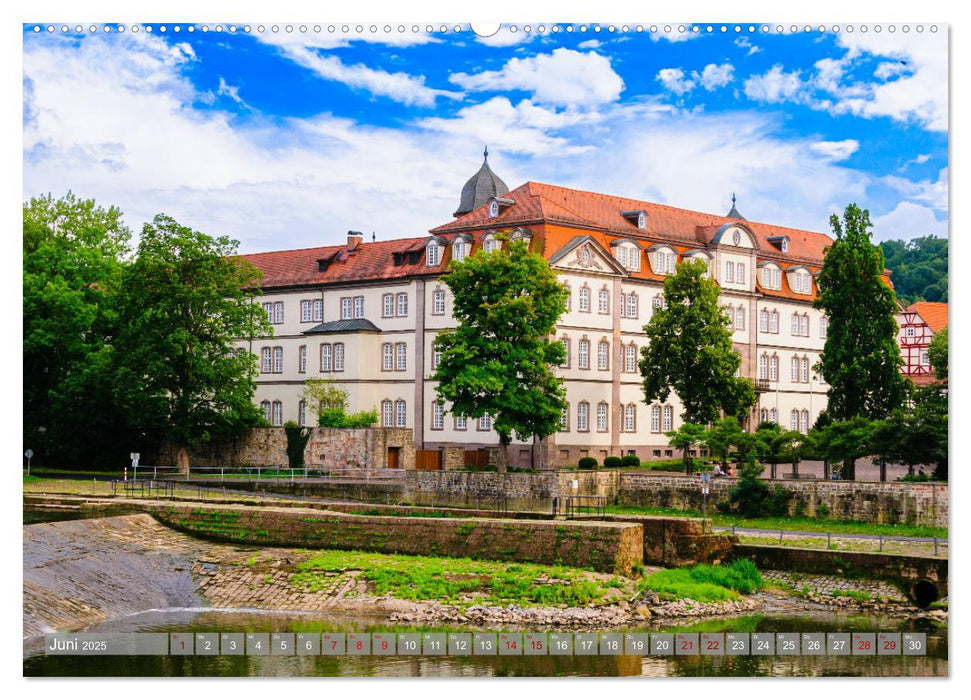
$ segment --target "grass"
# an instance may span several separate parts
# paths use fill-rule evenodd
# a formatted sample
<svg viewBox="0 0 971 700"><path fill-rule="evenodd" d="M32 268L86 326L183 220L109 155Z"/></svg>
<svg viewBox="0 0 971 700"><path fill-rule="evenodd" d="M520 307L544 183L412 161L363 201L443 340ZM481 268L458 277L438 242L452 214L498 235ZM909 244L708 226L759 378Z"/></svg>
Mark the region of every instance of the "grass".
<svg viewBox="0 0 971 700"><path fill-rule="evenodd" d="M774 517L750 518L713 512L713 508L704 516L698 510L692 509L659 508L635 506L607 506L607 513L657 515L679 517L706 517L710 518L715 526L729 527L733 524L741 528L756 528L774 530L784 530L841 534L868 534L873 535L948 538L948 529L940 527L900 524L879 524L845 520L819 520L807 517Z"/></svg>
<svg viewBox="0 0 971 700"><path fill-rule="evenodd" d="M581 606L601 601L611 592L612 584L621 582L616 578L606 583L588 575L585 571L569 567L487 561L474 561L470 559L378 554L361 552L322 551L299 565L292 579L293 585L315 591L330 587L333 573L352 570L362 572L361 577L373 585L375 594L416 601L438 601L468 605L476 603L500 604Z"/></svg>
<svg viewBox="0 0 971 700"><path fill-rule="evenodd" d="M667 569L658 572L642 580L638 585L641 590L652 590L663 599L670 600L689 599L699 602L719 602L739 599L739 594L749 594L761 589L763 585L761 574L751 561L742 559L734 562L728 566L697 565L690 568Z"/></svg>
<svg viewBox="0 0 971 700"><path fill-rule="evenodd" d="M41 478L37 476L23 474L23 483L26 484L31 483L35 483L41 481Z"/></svg>

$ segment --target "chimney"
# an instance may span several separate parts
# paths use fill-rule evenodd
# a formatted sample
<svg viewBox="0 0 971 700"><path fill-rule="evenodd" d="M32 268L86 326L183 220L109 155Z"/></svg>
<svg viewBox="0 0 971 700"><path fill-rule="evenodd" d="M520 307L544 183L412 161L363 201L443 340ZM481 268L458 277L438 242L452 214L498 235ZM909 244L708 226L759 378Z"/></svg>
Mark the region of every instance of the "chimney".
<svg viewBox="0 0 971 700"><path fill-rule="evenodd" d="M358 231L348 231L347 236L347 248L349 252L354 251L363 241L363 234Z"/></svg>

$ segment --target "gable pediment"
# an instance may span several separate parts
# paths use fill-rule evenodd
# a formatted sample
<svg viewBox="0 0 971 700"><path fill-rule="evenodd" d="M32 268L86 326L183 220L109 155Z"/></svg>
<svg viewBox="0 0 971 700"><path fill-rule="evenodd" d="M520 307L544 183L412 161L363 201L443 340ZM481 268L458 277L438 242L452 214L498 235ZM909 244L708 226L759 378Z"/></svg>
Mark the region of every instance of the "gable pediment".
<svg viewBox="0 0 971 700"><path fill-rule="evenodd" d="M618 274L627 276L627 272L615 259L612 255L591 236L578 236L569 242L549 258L550 265L558 269L579 272L586 272L613 275Z"/></svg>

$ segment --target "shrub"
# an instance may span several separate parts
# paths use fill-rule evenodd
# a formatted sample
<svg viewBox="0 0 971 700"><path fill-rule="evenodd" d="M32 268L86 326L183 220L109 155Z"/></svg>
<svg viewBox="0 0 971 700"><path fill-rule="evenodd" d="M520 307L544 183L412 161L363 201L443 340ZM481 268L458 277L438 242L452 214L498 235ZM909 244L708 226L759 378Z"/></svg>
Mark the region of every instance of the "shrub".
<svg viewBox="0 0 971 700"><path fill-rule="evenodd" d="M597 467L598 463L597 459L592 457L583 457L579 459L578 464L579 469L589 470Z"/></svg>
<svg viewBox="0 0 971 700"><path fill-rule="evenodd" d="M636 455L626 455L621 458L621 462L622 466L629 467L639 467L641 463L640 458Z"/></svg>
<svg viewBox="0 0 971 700"><path fill-rule="evenodd" d="M348 428L367 428L377 423L379 418L377 410L365 410L354 414L346 415L343 427Z"/></svg>
<svg viewBox="0 0 971 700"><path fill-rule="evenodd" d="M302 469L305 465L304 452L311 433L309 429L303 428L293 421L287 421L284 426L287 442L286 451L290 469Z"/></svg>
<svg viewBox="0 0 971 700"><path fill-rule="evenodd" d="M622 465L622 461L620 457L614 456L609 456L604 459L603 467L608 468L618 468Z"/></svg>
<svg viewBox="0 0 971 700"><path fill-rule="evenodd" d="M322 427L342 428L346 415L343 408L338 407L336 408L322 408L318 414L318 425Z"/></svg>
<svg viewBox="0 0 971 700"><path fill-rule="evenodd" d="M789 501L793 500L794 494L789 489L779 486L775 486L770 495L765 502L765 509L769 515L777 517L787 517L789 514Z"/></svg>
<svg viewBox="0 0 971 700"><path fill-rule="evenodd" d="M497 465L489 463L480 471L489 472L496 472L499 470L498 469Z"/></svg>
<svg viewBox="0 0 971 700"><path fill-rule="evenodd" d="M754 460L749 462L742 468L741 477L736 485L731 489L729 494L732 510L748 518L756 518L762 515L765 502L769 495L769 490L765 483L760 479L762 468L755 465Z"/></svg>
<svg viewBox="0 0 971 700"><path fill-rule="evenodd" d="M816 509L816 513L817 517L822 518L826 518L829 514L829 507L825 504L820 504Z"/></svg>
<svg viewBox="0 0 971 700"><path fill-rule="evenodd" d="M318 425L322 427L341 428L366 428L371 426L378 422L379 417L377 410L362 411L352 414L346 414L344 408L338 407L336 408L323 408L318 415Z"/></svg>

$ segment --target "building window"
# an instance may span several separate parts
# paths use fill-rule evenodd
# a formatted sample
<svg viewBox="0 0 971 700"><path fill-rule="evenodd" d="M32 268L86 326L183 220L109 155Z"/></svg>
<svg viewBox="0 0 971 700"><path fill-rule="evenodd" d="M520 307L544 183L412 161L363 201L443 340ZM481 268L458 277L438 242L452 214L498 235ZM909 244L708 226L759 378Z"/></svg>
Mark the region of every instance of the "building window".
<svg viewBox="0 0 971 700"><path fill-rule="evenodd" d="M436 369L440 365L442 357L442 351L437 349L433 349L432 354L431 368Z"/></svg>
<svg viewBox="0 0 971 700"><path fill-rule="evenodd" d="M624 407L624 431L631 433L636 432L636 404L632 403Z"/></svg>
<svg viewBox="0 0 971 700"><path fill-rule="evenodd" d="M598 370L608 370L609 354L609 345L607 341L601 340L598 344Z"/></svg>
<svg viewBox="0 0 971 700"><path fill-rule="evenodd" d="M585 401L582 401L578 404L577 408L578 432L589 432L589 403Z"/></svg>
<svg viewBox="0 0 971 700"><path fill-rule="evenodd" d="M484 248L487 253L490 253L500 248L500 243L493 235L488 235L483 239L484 243Z"/></svg>
<svg viewBox="0 0 971 700"><path fill-rule="evenodd" d="M382 346L382 371L393 371L393 345L390 343L384 343Z"/></svg>
<svg viewBox="0 0 971 700"><path fill-rule="evenodd" d="M767 310L764 309L759 312L759 331L764 333L768 333L769 315Z"/></svg>
<svg viewBox="0 0 971 700"><path fill-rule="evenodd" d="M777 355L772 355L774 356L769 357L769 381L778 381L778 374L779 364Z"/></svg>
<svg viewBox="0 0 971 700"><path fill-rule="evenodd" d="M569 431L569 403L566 403L563 408L561 412L560 421L560 431L563 432Z"/></svg>
<svg viewBox="0 0 971 700"><path fill-rule="evenodd" d="M637 348L636 344L632 343L625 347L625 371L629 373L633 373L637 371Z"/></svg>
<svg viewBox="0 0 971 700"><path fill-rule="evenodd" d="M565 352L565 358L561 367L568 368L570 365L570 339L565 336L561 339Z"/></svg>
<svg viewBox="0 0 971 700"><path fill-rule="evenodd" d="M651 407L651 432L656 433L660 432L661 412L660 406L655 405Z"/></svg>
<svg viewBox="0 0 971 700"><path fill-rule="evenodd" d="M274 324L284 324L284 302L274 302Z"/></svg>
<svg viewBox="0 0 971 700"><path fill-rule="evenodd" d="M799 316L794 313L791 318L791 333L794 337L799 335Z"/></svg>
<svg viewBox="0 0 971 700"><path fill-rule="evenodd" d="M477 426L477 430L482 431L490 431L492 424L491 416L489 414L485 414L478 419Z"/></svg>
<svg viewBox="0 0 971 700"><path fill-rule="evenodd" d="M406 402L402 399L400 399L395 402L395 423L396 427L402 428L406 427L407 419L407 415Z"/></svg>
<svg viewBox="0 0 971 700"><path fill-rule="evenodd" d="M758 379L767 379L768 373L768 359L766 355L762 355L759 359L758 364Z"/></svg>
<svg viewBox="0 0 971 700"><path fill-rule="evenodd" d="M382 298L382 317L386 318L394 316L394 298L393 294L384 294Z"/></svg>
<svg viewBox="0 0 971 700"><path fill-rule="evenodd" d="M399 293L397 296L397 316L402 317L407 316L408 312L408 297L407 293Z"/></svg>
<svg viewBox="0 0 971 700"><path fill-rule="evenodd" d="M353 300L350 297L341 297L341 320L345 320L353 318L352 317Z"/></svg>
<svg viewBox="0 0 971 700"><path fill-rule="evenodd" d="M343 343L334 343L334 372L340 372L345 370L344 363L345 356Z"/></svg>
<svg viewBox="0 0 971 700"><path fill-rule="evenodd" d="M735 279L736 283L742 284L746 284L746 267L745 263L739 262L736 266L736 275Z"/></svg>
<svg viewBox="0 0 971 700"><path fill-rule="evenodd" d="M826 338L828 333L828 318L825 316L821 316L819 323L819 334L820 338Z"/></svg>
<svg viewBox="0 0 971 700"><path fill-rule="evenodd" d="M800 362L799 357L793 356L791 362L791 380L794 382L799 382L800 368Z"/></svg>
<svg viewBox="0 0 971 700"><path fill-rule="evenodd" d="M321 322L323 319L323 299L317 299L313 301L313 322Z"/></svg>
<svg viewBox="0 0 971 700"><path fill-rule="evenodd" d="M439 265L441 257L440 253L441 251L440 246L434 243L431 243L426 248L426 266L435 266Z"/></svg>
<svg viewBox="0 0 971 700"><path fill-rule="evenodd" d="M302 300L300 303L300 314L302 323L311 322L312 314L312 300Z"/></svg>
<svg viewBox="0 0 971 700"><path fill-rule="evenodd" d="M268 401L262 401L260 404L260 409L266 422L270 423L272 418L271 409L271 403Z"/></svg>
<svg viewBox="0 0 971 700"><path fill-rule="evenodd" d="M662 424L663 432L670 432L673 428L673 408L669 405L663 406L663 415Z"/></svg>
<svg viewBox="0 0 971 700"><path fill-rule="evenodd" d="M498 203L494 200L489 203L489 218L497 218L499 215L499 207Z"/></svg>
<svg viewBox="0 0 971 700"><path fill-rule="evenodd" d="M353 302L354 300L354 319L363 319L365 315L364 312L364 296L355 296Z"/></svg>
<svg viewBox="0 0 971 700"><path fill-rule="evenodd" d="M602 288L598 294L598 313L605 314L609 313L609 292L606 288Z"/></svg>
<svg viewBox="0 0 971 700"><path fill-rule="evenodd" d="M779 332L779 312L774 310L770 313L769 318L769 328L768 332L776 334Z"/></svg>
<svg viewBox="0 0 971 700"><path fill-rule="evenodd" d="M298 403L298 423L301 427L306 425L306 406L305 401L301 400Z"/></svg>
<svg viewBox="0 0 971 700"><path fill-rule="evenodd" d="M282 403L281 401L274 401L272 407L273 418L272 421L274 426L282 426L283 422L283 418L282 416L283 412Z"/></svg>
<svg viewBox="0 0 971 700"><path fill-rule="evenodd" d="M725 281L729 283L734 283L734 262L730 261L726 261L725 266Z"/></svg>
<svg viewBox="0 0 971 700"><path fill-rule="evenodd" d="M920 352L920 364L926 366L930 366L929 356L929 351L925 349Z"/></svg>
<svg viewBox="0 0 971 700"><path fill-rule="evenodd" d="M407 368L407 347L406 343L396 343L395 348L396 365L395 367L396 371L405 371Z"/></svg>
<svg viewBox="0 0 971 700"><path fill-rule="evenodd" d="M433 315L444 315L445 311L445 290L436 289L433 294L433 309L432 311Z"/></svg>
<svg viewBox="0 0 971 700"><path fill-rule="evenodd" d="M272 373L272 349L268 347L261 348L261 373Z"/></svg>
<svg viewBox="0 0 971 700"><path fill-rule="evenodd" d="M269 302L261 304L267 315L268 322L272 324L274 321L273 304Z"/></svg>
<svg viewBox="0 0 971 700"><path fill-rule="evenodd" d="M637 319L639 314L638 307L638 297L636 293L632 292L627 295L627 318Z"/></svg>
<svg viewBox="0 0 971 700"><path fill-rule="evenodd" d="M808 357L803 357L801 361L801 380L804 384L809 382L809 361Z"/></svg>
<svg viewBox="0 0 971 700"><path fill-rule="evenodd" d="M467 420L466 416L462 415L454 416L454 425L455 429L463 431L467 430Z"/></svg>
<svg viewBox="0 0 971 700"><path fill-rule="evenodd" d="M619 314L621 318L626 318L626 311L627 295L621 291L620 299Z"/></svg>
<svg viewBox="0 0 971 700"><path fill-rule="evenodd" d="M809 318L808 314L804 314L800 319L800 335L807 337L809 336Z"/></svg>
<svg viewBox="0 0 971 700"><path fill-rule="evenodd" d="M382 417L382 427L393 427L393 420L394 416L393 411L393 403L389 400L384 400L381 405Z"/></svg>
<svg viewBox="0 0 971 700"><path fill-rule="evenodd" d="M597 403L597 428L598 432L606 432L608 429L608 405L604 402Z"/></svg>
<svg viewBox="0 0 971 700"><path fill-rule="evenodd" d="M444 407L438 403L432 403L432 419L431 430L444 430Z"/></svg>
<svg viewBox="0 0 971 700"><path fill-rule="evenodd" d="M652 302L652 307L655 311L664 307L664 300L662 295L658 294L653 297Z"/></svg>
<svg viewBox="0 0 971 700"><path fill-rule="evenodd" d="M273 347L273 355L274 359L273 366L273 372L278 374L283 372L283 348L279 346Z"/></svg>
<svg viewBox="0 0 971 700"><path fill-rule="evenodd" d="M298 351L298 373L306 373L307 365L307 345L300 345Z"/></svg>
<svg viewBox="0 0 971 700"><path fill-rule="evenodd" d="M804 433L808 433L809 427L809 414L808 410L804 409L800 413L800 424L799 428L800 432Z"/></svg>
<svg viewBox="0 0 971 700"><path fill-rule="evenodd" d="M744 307L739 306L735 311L735 330L745 330L745 312Z"/></svg>
<svg viewBox="0 0 971 700"><path fill-rule="evenodd" d="M332 346L329 344L322 344L320 348L320 372L329 372L333 371L332 356Z"/></svg>
<svg viewBox="0 0 971 700"><path fill-rule="evenodd" d="M589 341L585 339L581 339L579 342L578 351L578 367L581 369L589 369Z"/></svg>
<svg viewBox="0 0 971 700"><path fill-rule="evenodd" d="M760 423L763 423L768 422L768 410L764 408L762 408L759 413L760 419Z"/></svg>
<svg viewBox="0 0 971 700"><path fill-rule="evenodd" d="M579 289L579 311L584 312L590 312L590 289L585 285Z"/></svg>
<svg viewBox="0 0 971 700"><path fill-rule="evenodd" d="M791 410L790 423L790 429L793 431L797 431L799 427L799 411L795 409Z"/></svg>
<svg viewBox="0 0 971 700"><path fill-rule="evenodd" d="M453 244L453 251L452 258L456 261L463 261L466 255L466 242L461 239L456 239Z"/></svg>

